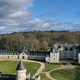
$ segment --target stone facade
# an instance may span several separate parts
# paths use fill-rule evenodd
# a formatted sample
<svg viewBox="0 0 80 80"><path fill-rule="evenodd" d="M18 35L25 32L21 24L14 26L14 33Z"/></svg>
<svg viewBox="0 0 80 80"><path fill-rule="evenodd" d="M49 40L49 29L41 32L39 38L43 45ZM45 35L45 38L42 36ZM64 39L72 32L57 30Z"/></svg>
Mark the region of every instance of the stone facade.
<svg viewBox="0 0 80 80"><path fill-rule="evenodd" d="M58 45L54 45L49 52L43 52L29 51L25 50L25 47L24 50L20 52L18 51L14 51L0 50L0 59L27 59L25 60L30 59L45 60L47 61L45 62L58 62L63 59L69 59L78 60L79 64L80 62L79 56L80 50L80 44L56 44Z"/></svg>
<svg viewBox="0 0 80 80"><path fill-rule="evenodd" d="M80 44L59 44L55 46L55 44L53 48L52 46L50 53L50 57L46 57L47 62L46 60L46 62L52 63L55 62L53 63L57 62L56 63L60 61L61 60L66 59L77 60L80 65Z"/></svg>

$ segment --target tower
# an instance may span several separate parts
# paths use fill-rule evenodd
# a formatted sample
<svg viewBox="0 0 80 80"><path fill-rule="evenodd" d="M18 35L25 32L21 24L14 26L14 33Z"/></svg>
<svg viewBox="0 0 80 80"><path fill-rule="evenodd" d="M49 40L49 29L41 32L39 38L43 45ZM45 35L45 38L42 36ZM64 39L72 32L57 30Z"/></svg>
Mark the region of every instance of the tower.
<svg viewBox="0 0 80 80"><path fill-rule="evenodd" d="M18 64L16 69L17 79L15 80L26 80L26 69L22 61L20 60L19 64Z"/></svg>

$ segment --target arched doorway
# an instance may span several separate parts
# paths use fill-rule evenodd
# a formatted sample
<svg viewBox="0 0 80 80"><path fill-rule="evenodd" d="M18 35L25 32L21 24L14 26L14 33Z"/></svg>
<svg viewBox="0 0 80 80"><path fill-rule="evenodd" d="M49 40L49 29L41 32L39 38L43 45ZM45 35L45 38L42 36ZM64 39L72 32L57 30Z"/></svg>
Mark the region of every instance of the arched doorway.
<svg viewBox="0 0 80 80"><path fill-rule="evenodd" d="M24 59L24 56L22 56L22 59Z"/></svg>

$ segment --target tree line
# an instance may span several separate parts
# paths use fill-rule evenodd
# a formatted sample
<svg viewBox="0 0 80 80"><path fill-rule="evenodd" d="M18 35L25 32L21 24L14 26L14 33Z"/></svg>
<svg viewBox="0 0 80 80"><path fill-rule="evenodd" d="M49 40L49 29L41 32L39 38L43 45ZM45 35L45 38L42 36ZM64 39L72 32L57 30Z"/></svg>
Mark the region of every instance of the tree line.
<svg viewBox="0 0 80 80"><path fill-rule="evenodd" d="M75 43L79 44L80 42L80 32L76 32L62 31L56 31L50 30L52 31L37 31L23 32L15 32L10 34L6 34L0 35L0 49L4 50L8 50L19 51L23 50L23 49L25 45L26 50L31 51L31 50L34 51L34 50L37 51L49 51L51 47L55 44L62 44L60 43L64 44L68 43L66 44L77 44Z"/></svg>

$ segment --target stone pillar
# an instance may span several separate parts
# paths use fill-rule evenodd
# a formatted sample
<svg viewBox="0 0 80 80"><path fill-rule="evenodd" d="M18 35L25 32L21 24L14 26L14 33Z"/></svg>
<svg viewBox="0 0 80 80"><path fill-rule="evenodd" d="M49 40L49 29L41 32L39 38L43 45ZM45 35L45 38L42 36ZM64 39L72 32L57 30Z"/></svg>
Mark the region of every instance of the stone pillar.
<svg viewBox="0 0 80 80"><path fill-rule="evenodd" d="M30 71L28 74L28 80L30 80Z"/></svg>
<svg viewBox="0 0 80 80"><path fill-rule="evenodd" d="M78 62L80 65L80 53L78 53Z"/></svg>

